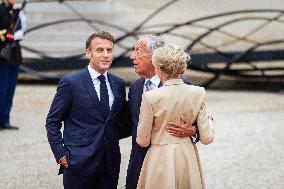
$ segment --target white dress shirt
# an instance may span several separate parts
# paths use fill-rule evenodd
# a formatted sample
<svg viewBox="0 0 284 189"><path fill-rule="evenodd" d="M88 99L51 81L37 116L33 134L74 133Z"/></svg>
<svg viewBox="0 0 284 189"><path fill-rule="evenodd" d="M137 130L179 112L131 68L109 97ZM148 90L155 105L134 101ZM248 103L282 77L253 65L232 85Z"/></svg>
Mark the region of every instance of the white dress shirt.
<svg viewBox="0 0 284 189"><path fill-rule="evenodd" d="M151 78L150 78L151 83L150 88L152 90L157 89L159 86L160 82L160 78L156 75L155 75ZM146 83L149 79L145 79L143 91L145 92L146 90L146 86L145 85Z"/></svg>
<svg viewBox="0 0 284 189"><path fill-rule="evenodd" d="M100 101L100 81L97 77L101 75L101 74L97 72L97 71L90 67L92 66L88 65L88 70L91 76L93 84L97 93L99 99ZM104 75L106 79L106 83L108 92L109 100L109 106L111 110L111 108L114 100L114 96L112 91L110 85L107 75L107 71L102 75Z"/></svg>
<svg viewBox="0 0 284 189"><path fill-rule="evenodd" d="M14 40L23 40L25 31L26 29L26 25L27 25L26 21L26 17L23 11L21 10L19 13L19 18L21 22L21 28L14 33Z"/></svg>

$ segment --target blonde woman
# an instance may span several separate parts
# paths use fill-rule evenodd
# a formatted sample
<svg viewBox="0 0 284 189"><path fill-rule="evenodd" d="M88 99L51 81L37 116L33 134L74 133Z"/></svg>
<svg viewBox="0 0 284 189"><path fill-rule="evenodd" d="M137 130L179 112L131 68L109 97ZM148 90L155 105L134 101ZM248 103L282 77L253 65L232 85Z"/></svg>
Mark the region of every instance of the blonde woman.
<svg viewBox="0 0 284 189"><path fill-rule="evenodd" d="M151 145L144 160L139 179L137 188L142 189L153 189L157 188L178 189L200 189L204 188L204 184L198 151L195 145L187 137L181 138L170 135L166 130L166 126L171 122L179 123L181 115L189 120L192 125L196 120L199 131L201 143L208 144L212 142L214 138L214 131L212 125L212 118L207 115L205 103L205 99L206 93L204 88L191 85L187 85L182 81L181 76L185 71L187 66L188 55L181 47L168 44L154 51L153 58L153 62L157 74L163 83L163 87L158 89L145 92L142 97L136 142L142 147L146 147Z"/></svg>

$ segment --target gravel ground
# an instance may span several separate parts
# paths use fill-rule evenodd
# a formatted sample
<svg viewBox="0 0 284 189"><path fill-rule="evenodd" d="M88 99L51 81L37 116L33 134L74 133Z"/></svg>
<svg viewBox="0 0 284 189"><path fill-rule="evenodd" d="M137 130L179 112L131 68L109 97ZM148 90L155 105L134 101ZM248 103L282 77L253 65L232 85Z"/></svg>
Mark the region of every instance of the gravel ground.
<svg viewBox="0 0 284 189"><path fill-rule="evenodd" d="M208 90L207 97L209 111L215 116L215 123L216 137L214 143L208 146L199 145L200 152L206 184L208 189L241 189L245 188L256 189L284 189L284 97L283 93L261 92L229 91ZM47 141L45 126L45 118L49 109L50 104L56 90L56 86L25 85L19 85L16 90L11 118L13 124L20 127L20 131L0 131L0 188L3 189L53 189L62 188L62 176L57 175L57 167ZM121 169L121 173L118 188L124 188L126 171L130 150L130 138L121 141L122 160Z"/></svg>

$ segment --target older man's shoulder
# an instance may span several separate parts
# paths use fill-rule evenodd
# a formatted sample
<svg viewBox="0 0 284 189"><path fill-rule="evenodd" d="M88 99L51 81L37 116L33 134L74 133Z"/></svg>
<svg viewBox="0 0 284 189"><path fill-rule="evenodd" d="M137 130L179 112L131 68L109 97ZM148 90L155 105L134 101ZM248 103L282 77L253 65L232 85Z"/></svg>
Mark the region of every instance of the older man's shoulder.
<svg viewBox="0 0 284 189"><path fill-rule="evenodd" d="M146 79L143 79L142 77L130 83L130 88L136 87L144 84L144 80Z"/></svg>

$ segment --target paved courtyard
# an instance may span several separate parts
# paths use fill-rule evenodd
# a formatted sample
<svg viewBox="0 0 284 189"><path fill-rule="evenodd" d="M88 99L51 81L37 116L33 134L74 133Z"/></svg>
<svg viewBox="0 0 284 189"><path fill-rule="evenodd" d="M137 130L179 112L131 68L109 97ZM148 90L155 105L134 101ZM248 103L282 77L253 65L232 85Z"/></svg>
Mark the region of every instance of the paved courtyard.
<svg viewBox="0 0 284 189"><path fill-rule="evenodd" d="M205 175L205 180L208 189L241 189L245 188L254 189L284 189L284 93L264 92L227 91L215 90L208 90L207 95L207 102L209 110L215 117L215 123L216 137L214 143L207 146L200 145L199 147ZM20 131L0 131L0 189L58 189L62 188L62 176L57 175L57 167L47 141L45 126L45 119L52 99L55 93L56 86L26 85L19 85L16 90L13 109L11 116L12 124L16 125L20 127ZM126 172L131 143L129 138L121 141L122 160L119 184L118 189L124 188Z"/></svg>

